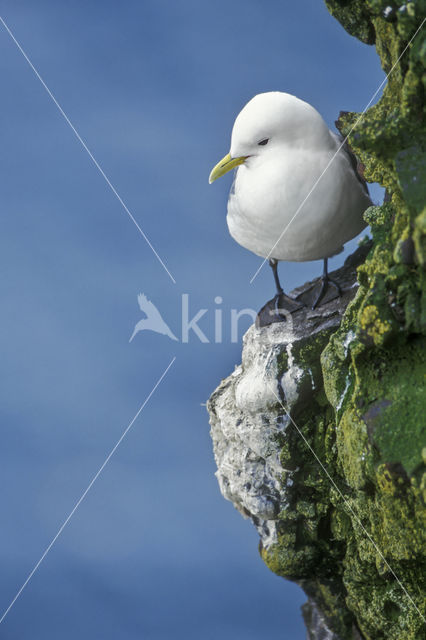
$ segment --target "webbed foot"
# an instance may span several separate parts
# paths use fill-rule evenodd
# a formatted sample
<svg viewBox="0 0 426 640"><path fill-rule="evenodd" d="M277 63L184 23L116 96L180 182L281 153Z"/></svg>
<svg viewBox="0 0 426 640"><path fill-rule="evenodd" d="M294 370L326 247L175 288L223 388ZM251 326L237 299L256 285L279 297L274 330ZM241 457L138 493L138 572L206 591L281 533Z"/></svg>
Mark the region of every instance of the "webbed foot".
<svg viewBox="0 0 426 640"><path fill-rule="evenodd" d="M322 277L319 281L316 282L296 296L296 300L313 310L319 306L320 302L327 303L334 299L339 297L343 294L340 286L337 282L327 278Z"/></svg>
<svg viewBox="0 0 426 640"><path fill-rule="evenodd" d="M285 322L288 318L289 315L302 308L303 304L285 294L286 293L282 292L277 294L263 306L257 315L255 324L257 328L265 327L278 322Z"/></svg>

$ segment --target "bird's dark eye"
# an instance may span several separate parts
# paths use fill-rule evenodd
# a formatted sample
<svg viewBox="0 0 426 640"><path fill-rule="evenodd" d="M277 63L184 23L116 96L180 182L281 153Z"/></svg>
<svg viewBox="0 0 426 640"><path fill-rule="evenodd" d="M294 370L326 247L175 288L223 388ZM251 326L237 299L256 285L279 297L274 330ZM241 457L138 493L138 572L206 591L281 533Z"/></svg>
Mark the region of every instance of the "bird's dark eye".
<svg viewBox="0 0 426 640"><path fill-rule="evenodd" d="M266 145L269 141L269 138L266 138L258 142L258 145L262 146Z"/></svg>

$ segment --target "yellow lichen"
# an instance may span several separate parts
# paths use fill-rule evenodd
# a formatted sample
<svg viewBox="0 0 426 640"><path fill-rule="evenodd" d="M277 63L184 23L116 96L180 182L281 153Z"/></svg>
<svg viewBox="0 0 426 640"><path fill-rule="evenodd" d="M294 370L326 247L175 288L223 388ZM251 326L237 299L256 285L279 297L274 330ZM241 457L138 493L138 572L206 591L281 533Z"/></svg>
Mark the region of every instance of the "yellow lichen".
<svg viewBox="0 0 426 640"><path fill-rule="evenodd" d="M373 339L376 344L382 342L383 336L391 330L391 324L386 320L382 320L379 316L379 311L375 305L368 305L361 311L360 322L361 328Z"/></svg>

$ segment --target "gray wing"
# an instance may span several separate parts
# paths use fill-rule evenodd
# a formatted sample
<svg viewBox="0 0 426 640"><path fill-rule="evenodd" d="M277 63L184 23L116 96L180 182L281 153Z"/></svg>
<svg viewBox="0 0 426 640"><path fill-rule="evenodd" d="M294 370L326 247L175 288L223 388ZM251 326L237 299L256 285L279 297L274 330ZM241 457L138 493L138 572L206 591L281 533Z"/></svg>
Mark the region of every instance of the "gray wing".
<svg viewBox="0 0 426 640"><path fill-rule="evenodd" d="M342 149L346 154L349 159L354 172L365 193L369 195L367 183L362 174L363 169L363 165L359 161L356 156L351 149L347 141L343 145ZM342 143L344 139L340 133L339 135L340 143Z"/></svg>
<svg viewBox="0 0 426 640"><path fill-rule="evenodd" d="M346 140L342 148L349 160L355 174L365 193L369 196L369 193L367 183L363 176L363 166L357 158ZM335 121L335 125L339 132L339 133L333 135L335 135L340 145L345 139L345 137L341 134L340 129L341 124L339 119L348 112L344 111L340 111L339 118Z"/></svg>

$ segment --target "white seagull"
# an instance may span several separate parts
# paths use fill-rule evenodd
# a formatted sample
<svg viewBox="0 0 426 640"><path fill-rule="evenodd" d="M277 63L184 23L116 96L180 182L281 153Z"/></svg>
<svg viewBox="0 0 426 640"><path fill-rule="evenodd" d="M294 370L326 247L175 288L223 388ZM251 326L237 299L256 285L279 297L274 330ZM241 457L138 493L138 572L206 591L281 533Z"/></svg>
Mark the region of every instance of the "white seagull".
<svg viewBox="0 0 426 640"><path fill-rule="evenodd" d="M150 330L167 336L173 340L178 341L178 338L173 333L163 319L160 313L156 307L144 294L140 293L138 296L138 301L141 311L146 314L147 317L142 319L136 324L132 335L129 341L130 343L139 331L146 330Z"/></svg>
<svg viewBox="0 0 426 640"><path fill-rule="evenodd" d="M227 209L227 222L230 234L239 244L269 261L273 271L277 292L274 301L292 311L301 306L284 294L278 278L277 261L307 261L321 259L325 262L321 289L312 307L317 306L330 283L340 292L339 286L328 278L327 259L340 252L346 242L358 235L366 225L362 213L372 204L364 181L357 172L357 160L345 144L341 149L342 138L328 129L326 123L314 107L292 95L281 92L269 92L256 95L239 113L233 127L230 152L213 169L209 178L210 183L234 168L238 167L229 197Z"/></svg>

